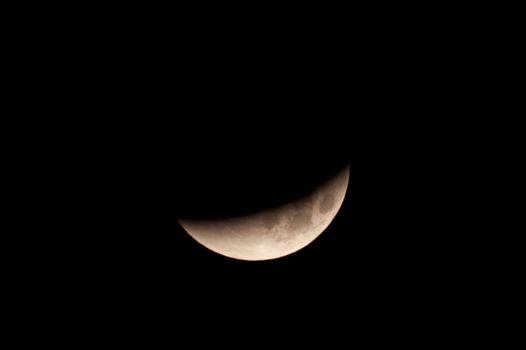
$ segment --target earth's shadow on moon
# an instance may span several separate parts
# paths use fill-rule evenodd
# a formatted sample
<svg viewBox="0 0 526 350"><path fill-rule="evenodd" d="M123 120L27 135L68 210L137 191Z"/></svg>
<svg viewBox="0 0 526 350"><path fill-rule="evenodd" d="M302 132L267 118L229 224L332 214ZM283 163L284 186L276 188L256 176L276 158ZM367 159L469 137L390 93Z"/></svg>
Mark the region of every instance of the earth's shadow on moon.
<svg viewBox="0 0 526 350"><path fill-rule="evenodd" d="M178 191L177 217L181 219L194 220L211 220L238 217L278 207L289 203L293 206L303 206L311 194L349 165L349 160L344 158L302 161L298 160L288 162L280 160L268 161L253 160L238 163L227 160L222 163L212 162L207 166L194 166L192 174L184 183L184 187ZM329 191L321 200L319 209L320 213L324 214L331 210L335 203L334 195ZM290 223L301 228L302 222L301 211ZM279 221L278 217L273 219L269 215L269 220L264 223L270 227ZM305 217L310 216L306 212Z"/></svg>

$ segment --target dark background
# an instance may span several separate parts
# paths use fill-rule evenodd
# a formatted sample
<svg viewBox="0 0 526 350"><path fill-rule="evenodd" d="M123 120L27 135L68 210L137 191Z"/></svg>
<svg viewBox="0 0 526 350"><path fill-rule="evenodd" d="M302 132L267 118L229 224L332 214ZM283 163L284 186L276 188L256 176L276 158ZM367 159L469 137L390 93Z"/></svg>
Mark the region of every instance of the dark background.
<svg viewBox="0 0 526 350"><path fill-rule="evenodd" d="M35 82L30 88L42 93L30 105L57 118L40 119L27 126L39 134L44 127L55 132L42 134L46 147L32 150L42 162L35 166L37 186L45 191L35 206L46 209L41 222L53 233L39 236L33 242L42 264L32 266L40 290L49 290L54 299L69 302L87 313L132 322L138 319L180 321L192 327L220 328L228 325L257 335L265 324L276 333L285 332L292 323L301 325L308 335L319 326L343 318L357 332L372 332L384 323L391 327L408 317L414 320L447 305L456 281L464 279L467 271L456 271L458 237L429 214L438 208L444 217L449 216L447 202L428 204L444 173L443 159L427 162L435 154L423 146L443 119L432 119L444 115L443 94L450 91L437 83L448 69L431 48L406 44L387 29L373 36L373 27L366 30L370 36L358 36L346 41L337 36L288 37L264 45L253 35L231 43L206 32L210 42L180 39L169 43L151 37L106 35L88 45L85 33L75 32L69 40L46 44L35 51L42 59L27 68ZM179 216L207 217L239 214L286 202L306 192L349 163L351 167L350 183L343 206L329 228L309 246L285 258L260 262L238 261L213 253L194 241L176 221ZM437 174L431 182L424 175Z"/></svg>
<svg viewBox="0 0 526 350"><path fill-rule="evenodd" d="M478 207L492 207L484 172L498 172L503 162L495 133L483 131L480 124L491 125L502 115L502 103L491 95L503 85L490 79L506 75L506 66L492 58L505 56L512 38L495 30L498 23L472 6L468 10L372 5L372 11L333 9L324 14L316 6L310 16L297 7L291 11L271 10L272 14L256 21L258 10L225 9L234 20L203 4L195 13L127 6L115 8L52 8L44 3L10 13L5 36L5 92L4 160L15 160L2 171L15 179L4 180L5 190L15 192L3 214L15 224L6 231L4 289L13 294L4 300L16 311L9 325L23 330L17 340L98 341L100 335L122 342L144 338L148 345L165 335L180 347L210 341L215 345L270 346L322 340L322 349L357 343L385 343L448 340L448 335L465 335L469 340L485 338L478 325L488 319L489 300L504 310L493 290L508 291L490 275L505 276L510 266L497 266L506 248L494 246L503 229L486 227L495 214L482 215ZM177 223L178 216L208 217L238 214L293 200L349 163L351 167L350 185L343 206L329 228L309 246L285 258L261 262L242 262L220 256L197 244ZM475 162L476 173L464 173Z"/></svg>

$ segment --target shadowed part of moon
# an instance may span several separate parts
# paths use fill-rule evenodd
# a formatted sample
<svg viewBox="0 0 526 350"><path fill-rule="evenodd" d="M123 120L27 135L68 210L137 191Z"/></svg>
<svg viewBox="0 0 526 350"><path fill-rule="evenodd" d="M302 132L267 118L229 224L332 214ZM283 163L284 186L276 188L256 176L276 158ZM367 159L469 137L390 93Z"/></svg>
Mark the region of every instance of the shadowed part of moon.
<svg viewBox="0 0 526 350"><path fill-rule="evenodd" d="M284 205L241 217L211 220L178 220L181 224L192 237L206 247L220 254L230 257L243 260L264 260L278 258L295 252L309 244L325 230L335 217L343 202L347 190L350 170L348 166L332 178L319 186L309 195Z"/></svg>

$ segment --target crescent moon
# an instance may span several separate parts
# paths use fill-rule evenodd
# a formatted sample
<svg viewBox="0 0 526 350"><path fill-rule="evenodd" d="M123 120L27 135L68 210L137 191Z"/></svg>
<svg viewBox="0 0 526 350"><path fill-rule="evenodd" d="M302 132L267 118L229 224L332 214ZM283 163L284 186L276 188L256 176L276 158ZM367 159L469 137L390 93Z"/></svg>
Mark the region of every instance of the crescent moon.
<svg viewBox="0 0 526 350"><path fill-rule="evenodd" d="M350 173L350 167L346 166L343 170L316 188L309 194L292 202L273 208L240 217L210 220L178 220L187 233L205 247L215 252L228 257L241 260L256 261L274 259L291 254L307 246L319 236L331 223L340 209L347 191Z"/></svg>

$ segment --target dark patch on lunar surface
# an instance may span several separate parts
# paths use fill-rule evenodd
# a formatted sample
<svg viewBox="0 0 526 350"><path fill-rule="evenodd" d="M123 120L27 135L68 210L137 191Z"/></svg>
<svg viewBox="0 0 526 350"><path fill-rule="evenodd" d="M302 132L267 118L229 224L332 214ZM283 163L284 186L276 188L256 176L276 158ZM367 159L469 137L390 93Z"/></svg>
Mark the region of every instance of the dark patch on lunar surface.
<svg viewBox="0 0 526 350"><path fill-rule="evenodd" d="M330 211L333 207L335 203L335 198L334 194L330 193L325 195L324 195L320 203L320 213L325 214Z"/></svg>
<svg viewBox="0 0 526 350"><path fill-rule="evenodd" d="M309 207L308 210L302 211L294 214L288 226L289 226L290 230L295 231L299 231L310 226L311 225L312 211L312 207Z"/></svg>
<svg viewBox="0 0 526 350"><path fill-rule="evenodd" d="M280 219L278 214L274 212L270 212L265 215L264 215L262 219L264 227L270 230L279 224Z"/></svg>

